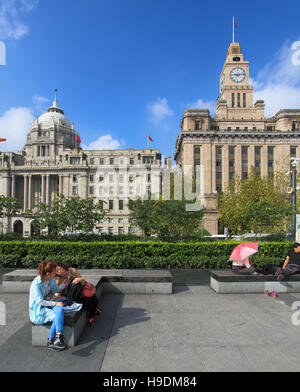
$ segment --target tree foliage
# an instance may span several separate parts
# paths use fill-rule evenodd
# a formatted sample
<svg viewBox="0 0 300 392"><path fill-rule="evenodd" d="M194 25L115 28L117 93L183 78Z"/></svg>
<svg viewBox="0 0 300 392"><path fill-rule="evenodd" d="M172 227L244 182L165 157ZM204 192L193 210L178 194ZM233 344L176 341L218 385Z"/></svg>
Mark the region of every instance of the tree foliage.
<svg viewBox="0 0 300 392"><path fill-rule="evenodd" d="M221 216L219 221L224 227L228 227L232 234L243 234L249 232L259 233L266 232L276 233L289 231L289 218L293 213L287 191L289 184L289 179L280 172L275 173L272 175L262 177L256 174L255 169L253 167L248 177L245 181L237 178L229 186L226 192L220 196L218 206L218 211Z"/></svg>

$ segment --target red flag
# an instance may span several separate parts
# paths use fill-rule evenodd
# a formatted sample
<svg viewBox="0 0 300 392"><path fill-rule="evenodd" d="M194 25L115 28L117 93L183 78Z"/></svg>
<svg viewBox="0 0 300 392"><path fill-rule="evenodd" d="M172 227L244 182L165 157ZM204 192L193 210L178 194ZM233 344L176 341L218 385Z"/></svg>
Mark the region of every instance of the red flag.
<svg viewBox="0 0 300 392"><path fill-rule="evenodd" d="M149 134L148 137L151 142L155 142L154 141L150 136Z"/></svg>
<svg viewBox="0 0 300 392"><path fill-rule="evenodd" d="M0 138L0 142L6 142L8 140Z"/></svg>
<svg viewBox="0 0 300 392"><path fill-rule="evenodd" d="M77 135L76 139L80 144L82 141L80 137L78 136Z"/></svg>
<svg viewBox="0 0 300 392"><path fill-rule="evenodd" d="M234 27L237 28L237 25L234 19Z"/></svg>

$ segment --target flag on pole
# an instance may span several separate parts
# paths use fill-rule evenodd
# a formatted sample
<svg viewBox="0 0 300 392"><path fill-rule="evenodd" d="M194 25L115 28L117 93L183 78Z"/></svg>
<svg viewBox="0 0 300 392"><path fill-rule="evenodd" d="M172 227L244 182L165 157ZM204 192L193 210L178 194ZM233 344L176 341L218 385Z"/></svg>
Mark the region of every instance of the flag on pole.
<svg viewBox="0 0 300 392"><path fill-rule="evenodd" d="M0 138L0 142L6 142L8 140L6 139Z"/></svg>
<svg viewBox="0 0 300 392"><path fill-rule="evenodd" d="M76 139L80 144L82 141L80 137L78 136L77 135Z"/></svg>
<svg viewBox="0 0 300 392"><path fill-rule="evenodd" d="M234 19L234 27L237 28L237 25Z"/></svg>
<svg viewBox="0 0 300 392"><path fill-rule="evenodd" d="M150 137L152 136L148 135L148 139L152 142L154 142L154 140Z"/></svg>

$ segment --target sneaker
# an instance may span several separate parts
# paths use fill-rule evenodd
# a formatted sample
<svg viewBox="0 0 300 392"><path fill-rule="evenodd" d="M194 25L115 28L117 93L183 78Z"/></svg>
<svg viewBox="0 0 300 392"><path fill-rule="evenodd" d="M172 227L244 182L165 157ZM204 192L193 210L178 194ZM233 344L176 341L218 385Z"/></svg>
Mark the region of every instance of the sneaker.
<svg viewBox="0 0 300 392"><path fill-rule="evenodd" d="M91 327L93 325L94 321L94 317L89 317L88 320L88 326Z"/></svg>
<svg viewBox="0 0 300 392"><path fill-rule="evenodd" d="M66 347L65 341L64 340L64 336L61 334L57 334L54 340L52 341L48 339L47 347L52 350L57 351L61 351L65 349Z"/></svg>

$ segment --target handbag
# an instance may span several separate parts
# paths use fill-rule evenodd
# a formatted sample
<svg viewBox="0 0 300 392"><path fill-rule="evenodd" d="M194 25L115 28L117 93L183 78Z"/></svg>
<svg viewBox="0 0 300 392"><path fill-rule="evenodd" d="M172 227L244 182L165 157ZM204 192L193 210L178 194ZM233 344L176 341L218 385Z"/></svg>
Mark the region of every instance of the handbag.
<svg viewBox="0 0 300 392"><path fill-rule="evenodd" d="M71 277L68 282L67 285L62 292L62 296L67 297L70 303L72 301L76 302L79 299L82 294L82 287L80 283L76 284L74 284L72 283L75 278L73 277Z"/></svg>
<svg viewBox="0 0 300 392"><path fill-rule="evenodd" d="M88 282L86 282L86 283L82 290L82 296L90 298L94 296L96 292L96 289L94 285Z"/></svg>

